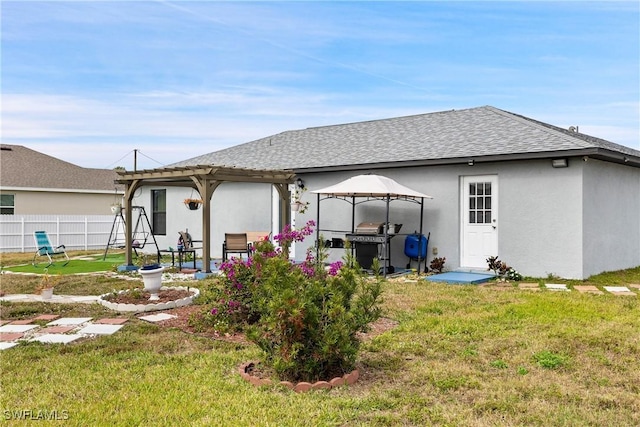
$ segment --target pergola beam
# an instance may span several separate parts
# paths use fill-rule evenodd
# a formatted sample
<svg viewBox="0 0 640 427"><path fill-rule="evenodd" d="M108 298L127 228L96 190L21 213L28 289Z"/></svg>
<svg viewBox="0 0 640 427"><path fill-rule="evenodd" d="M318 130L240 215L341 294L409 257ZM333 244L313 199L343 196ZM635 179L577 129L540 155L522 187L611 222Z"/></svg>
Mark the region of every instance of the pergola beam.
<svg viewBox="0 0 640 427"><path fill-rule="evenodd" d="M211 272L211 205L212 195L217 187L224 182L267 183L275 186L280 196L280 208L279 229L291 221L290 205L290 193L287 185L292 184L295 174L291 171L262 170L202 165L198 166L165 168L137 171L117 171L120 176L116 183L125 184L125 198L127 202L125 206L126 254L126 261L128 265L132 265L132 201L135 191L143 186L184 187L196 189L203 201L202 216L203 269L206 273Z"/></svg>

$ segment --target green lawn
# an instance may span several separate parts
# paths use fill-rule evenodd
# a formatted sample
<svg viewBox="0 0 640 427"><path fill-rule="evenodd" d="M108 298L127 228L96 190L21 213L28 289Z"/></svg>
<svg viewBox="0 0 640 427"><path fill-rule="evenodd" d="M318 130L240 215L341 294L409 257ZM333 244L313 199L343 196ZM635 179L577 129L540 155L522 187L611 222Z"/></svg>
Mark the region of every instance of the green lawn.
<svg viewBox="0 0 640 427"><path fill-rule="evenodd" d="M339 426L353 425L394 426L434 425L451 426L567 426L640 425L640 308L639 297L527 291L515 289L498 290L485 287L445 285L401 280L385 283L385 315L399 322L397 327L366 342L358 362L362 377L354 386L299 395L276 387L255 388L242 380L236 372L238 365L261 356L255 346L216 341L174 329L165 329L134 319L114 335L68 345L25 344L0 353L0 407L5 411L25 410L66 411L66 425L130 425ZM28 317L32 313L60 312L64 315L110 315L104 307L2 303L2 318ZM611 283L619 284L617 277L629 283L640 283L640 268L612 275ZM24 425L24 421L8 421L8 425ZM108 281L102 287L118 286Z"/></svg>

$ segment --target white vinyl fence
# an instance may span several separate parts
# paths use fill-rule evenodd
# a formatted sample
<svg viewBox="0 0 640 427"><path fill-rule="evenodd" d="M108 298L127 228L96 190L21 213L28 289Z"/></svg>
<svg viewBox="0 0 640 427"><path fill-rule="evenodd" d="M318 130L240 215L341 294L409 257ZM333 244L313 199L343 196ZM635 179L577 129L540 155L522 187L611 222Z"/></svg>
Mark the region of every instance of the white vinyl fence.
<svg viewBox="0 0 640 427"><path fill-rule="evenodd" d="M36 248L33 232L42 230L46 231L53 246L64 245L67 250L92 250L105 249L107 245L114 220L114 215L0 215L0 252L35 252Z"/></svg>

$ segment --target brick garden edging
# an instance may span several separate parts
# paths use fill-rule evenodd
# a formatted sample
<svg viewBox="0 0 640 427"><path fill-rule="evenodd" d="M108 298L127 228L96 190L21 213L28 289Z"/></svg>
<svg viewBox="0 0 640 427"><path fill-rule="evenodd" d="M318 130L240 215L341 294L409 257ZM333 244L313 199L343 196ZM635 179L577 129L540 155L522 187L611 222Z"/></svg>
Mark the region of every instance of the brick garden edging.
<svg viewBox="0 0 640 427"><path fill-rule="evenodd" d="M298 393L305 392L312 390L327 390L344 385L351 385L355 383L359 377L359 372L357 368L351 372L340 377L336 377L329 381L319 381L314 383L302 382L296 384L286 381L275 382L268 378L263 379L248 373L255 365L259 363L254 361L241 364L238 370L239 373L244 380L258 387L263 386L280 385L290 389Z"/></svg>

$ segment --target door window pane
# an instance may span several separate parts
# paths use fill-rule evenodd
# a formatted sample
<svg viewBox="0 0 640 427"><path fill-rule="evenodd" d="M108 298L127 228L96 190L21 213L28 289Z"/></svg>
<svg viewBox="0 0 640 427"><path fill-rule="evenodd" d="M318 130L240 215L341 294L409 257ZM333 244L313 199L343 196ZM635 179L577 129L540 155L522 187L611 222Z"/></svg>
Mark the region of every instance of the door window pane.
<svg viewBox="0 0 640 427"><path fill-rule="evenodd" d="M492 195L491 197L492 190L490 182L469 183L469 223L476 224L486 224L491 223L492 215Z"/></svg>

